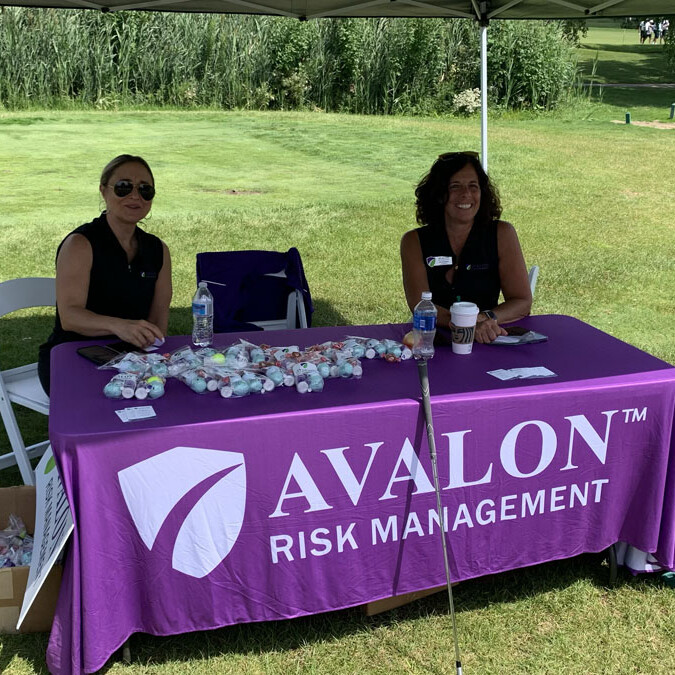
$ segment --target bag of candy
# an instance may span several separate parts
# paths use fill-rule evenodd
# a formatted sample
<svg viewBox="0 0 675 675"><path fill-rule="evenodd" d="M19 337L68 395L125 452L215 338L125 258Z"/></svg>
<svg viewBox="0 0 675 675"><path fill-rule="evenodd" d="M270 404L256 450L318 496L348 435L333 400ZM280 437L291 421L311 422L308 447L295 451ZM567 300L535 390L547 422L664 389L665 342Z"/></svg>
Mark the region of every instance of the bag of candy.
<svg viewBox="0 0 675 675"><path fill-rule="evenodd" d="M316 365L307 361L294 364L292 371L295 378L295 382L296 390L300 393L306 393L322 391L324 387L324 379L317 370Z"/></svg>

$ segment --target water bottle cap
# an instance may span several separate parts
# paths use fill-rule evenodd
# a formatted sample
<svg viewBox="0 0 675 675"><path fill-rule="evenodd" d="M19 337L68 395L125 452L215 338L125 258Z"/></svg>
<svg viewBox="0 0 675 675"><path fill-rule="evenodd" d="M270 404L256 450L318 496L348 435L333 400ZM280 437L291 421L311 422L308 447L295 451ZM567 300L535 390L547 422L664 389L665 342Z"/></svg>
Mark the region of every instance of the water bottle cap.
<svg viewBox="0 0 675 675"><path fill-rule="evenodd" d="M198 287L203 288L207 288L207 282L205 281L200 281L198 285Z"/></svg>
<svg viewBox="0 0 675 675"><path fill-rule="evenodd" d="M422 300L431 300L432 298L432 293L429 291L424 291L426 292L422 292L421 296Z"/></svg>

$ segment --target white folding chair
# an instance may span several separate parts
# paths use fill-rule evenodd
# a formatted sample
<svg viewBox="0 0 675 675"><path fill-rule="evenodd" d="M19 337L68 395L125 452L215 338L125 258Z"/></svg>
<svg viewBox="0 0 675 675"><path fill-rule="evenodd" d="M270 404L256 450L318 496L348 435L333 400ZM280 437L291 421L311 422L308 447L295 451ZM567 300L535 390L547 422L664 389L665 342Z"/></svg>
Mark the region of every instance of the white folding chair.
<svg viewBox="0 0 675 675"><path fill-rule="evenodd" d="M34 475L29 459L42 455L50 443L46 440L26 448L11 404L15 403L46 415L49 415L49 399L42 389L37 372L37 362L0 372L0 413L13 451L0 456L0 469L17 464L24 483L30 485L34 485ZM17 310L43 306L56 306L55 278L19 278L0 283L0 318Z"/></svg>
<svg viewBox="0 0 675 675"><path fill-rule="evenodd" d="M539 265L534 265L529 269L528 276L531 292L532 297L534 298L535 291L538 279L539 271Z"/></svg>
<svg viewBox="0 0 675 675"><path fill-rule="evenodd" d="M308 328L305 306L302 293L296 289L288 294L287 311L285 318L274 320L252 321L250 322L266 330L276 330L302 328ZM265 274L265 276L274 277L286 278L286 273L283 271L272 273Z"/></svg>

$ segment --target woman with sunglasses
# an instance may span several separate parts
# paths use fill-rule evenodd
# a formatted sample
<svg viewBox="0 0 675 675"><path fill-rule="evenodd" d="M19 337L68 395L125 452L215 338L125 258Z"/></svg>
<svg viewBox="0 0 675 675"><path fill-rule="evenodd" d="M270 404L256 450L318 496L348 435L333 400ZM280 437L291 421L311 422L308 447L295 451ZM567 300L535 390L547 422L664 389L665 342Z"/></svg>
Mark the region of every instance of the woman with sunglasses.
<svg viewBox="0 0 675 675"><path fill-rule="evenodd" d="M40 347L38 371L44 390L49 393L49 352L55 345L69 341L116 337L140 348L146 347L163 338L167 331L170 301L172 296L171 263L168 247L158 238L137 226L149 213L155 193L152 171L146 161L139 156L121 155L109 162L102 172L99 189L106 206L105 211L91 222L77 228L62 241L57 250L56 267L56 295L57 303L55 327L47 342Z"/></svg>
<svg viewBox="0 0 675 675"><path fill-rule="evenodd" d="M525 263L516 232L512 225L500 219L501 209L498 193L480 164L476 153L459 152L440 155L416 188L416 218L421 227L404 234L401 243L402 274L407 303L412 311L424 291L431 291L437 308L439 325L448 326L450 322L449 306L458 301L475 302L481 311L478 316L475 336L476 342L487 343L506 333L502 324L517 320L530 314L532 299ZM504 301L499 302L500 291Z"/></svg>

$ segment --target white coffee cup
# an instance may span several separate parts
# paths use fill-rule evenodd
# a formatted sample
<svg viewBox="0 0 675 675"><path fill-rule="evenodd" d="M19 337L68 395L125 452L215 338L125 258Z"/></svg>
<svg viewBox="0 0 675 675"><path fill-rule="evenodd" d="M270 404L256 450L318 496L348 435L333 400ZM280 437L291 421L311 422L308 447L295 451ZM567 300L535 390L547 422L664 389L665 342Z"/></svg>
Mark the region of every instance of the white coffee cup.
<svg viewBox="0 0 675 675"><path fill-rule="evenodd" d="M450 308L451 317L452 347L453 353L460 354L470 354L472 351L476 322L479 309L476 304L469 302L456 302Z"/></svg>

